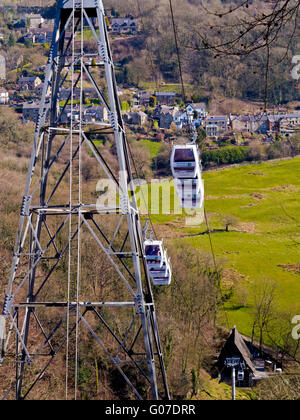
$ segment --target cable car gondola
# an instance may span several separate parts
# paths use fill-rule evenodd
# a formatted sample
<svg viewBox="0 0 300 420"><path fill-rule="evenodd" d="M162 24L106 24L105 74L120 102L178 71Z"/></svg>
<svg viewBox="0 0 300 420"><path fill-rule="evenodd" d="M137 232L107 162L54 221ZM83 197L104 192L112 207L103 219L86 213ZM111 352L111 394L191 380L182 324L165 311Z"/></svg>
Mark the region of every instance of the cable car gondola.
<svg viewBox="0 0 300 420"><path fill-rule="evenodd" d="M148 219L146 225L144 229L144 235L145 237L144 244L145 260L146 258L147 269L149 276L152 281L153 285L169 285L171 282L171 268L169 258L167 257L167 253L163 248L162 241L152 239L152 231L148 240L146 237L146 232L148 228Z"/></svg>
<svg viewBox="0 0 300 420"><path fill-rule="evenodd" d="M166 275L163 277L153 277L152 279L153 285L158 286L166 285L170 285L171 281L171 271L170 267L167 271Z"/></svg>
<svg viewBox="0 0 300 420"><path fill-rule="evenodd" d="M150 277L152 281L153 285L169 285L171 282L171 268L169 260L166 258L161 269L159 270L150 270L149 273Z"/></svg>
<svg viewBox="0 0 300 420"><path fill-rule="evenodd" d="M185 145L177 145L173 146L171 157L171 167L172 173L174 178L186 178L190 179L201 178L201 173L199 156L196 144L187 144Z"/></svg>
<svg viewBox="0 0 300 420"><path fill-rule="evenodd" d="M162 241L155 240L149 239L151 240L146 240L144 243L145 255L147 263L147 267L153 265L161 267L163 263L164 257L164 252L162 246Z"/></svg>
<svg viewBox="0 0 300 420"><path fill-rule="evenodd" d="M204 197L204 188L203 181L201 177L201 165L199 157L198 149L196 144L188 144L184 145L177 145L173 146L170 163L176 190L182 208L202 208Z"/></svg>

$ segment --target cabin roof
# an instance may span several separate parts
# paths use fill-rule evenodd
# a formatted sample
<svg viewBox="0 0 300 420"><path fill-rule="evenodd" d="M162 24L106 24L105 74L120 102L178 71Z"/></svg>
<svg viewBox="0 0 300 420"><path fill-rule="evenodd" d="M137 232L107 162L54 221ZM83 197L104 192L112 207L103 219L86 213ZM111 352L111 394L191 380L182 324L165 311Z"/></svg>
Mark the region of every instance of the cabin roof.
<svg viewBox="0 0 300 420"><path fill-rule="evenodd" d="M218 359L218 364L220 368L223 368L224 366L225 359L231 357L241 357L245 362L247 366L255 375L256 369L254 365L252 360L252 356L244 340L236 328L235 326L222 349Z"/></svg>

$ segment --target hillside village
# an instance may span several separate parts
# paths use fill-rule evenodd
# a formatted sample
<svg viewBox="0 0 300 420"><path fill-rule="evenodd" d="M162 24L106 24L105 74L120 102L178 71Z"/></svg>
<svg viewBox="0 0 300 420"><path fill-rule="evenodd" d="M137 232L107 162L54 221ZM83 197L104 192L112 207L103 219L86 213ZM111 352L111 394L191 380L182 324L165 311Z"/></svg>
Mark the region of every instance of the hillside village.
<svg viewBox="0 0 300 420"><path fill-rule="evenodd" d="M128 127L138 139L143 138L157 142L171 142L175 137L179 137L190 131L191 126L195 126L199 134L198 138L203 141L206 149L213 150L226 145L241 145L274 143L291 137L300 129L300 110L285 110L282 106L280 112L262 112L219 115L210 111L209 101L203 101L195 95L190 95L188 103L184 104L180 90L173 91L167 85L161 84L161 90L150 89L144 90L124 84L119 84L119 93L124 120ZM24 69L18 62L14 68L9 68L5 54L0 56L0 104L14 108L23 122L30 121L35 121L38 114L39 100L42 92L44 64L35 69ZM46 52L51 41L53 26L53 19L45 19L39 13L21 13L20 18L13 20L13 25L19 35L17 39L11 39L11 32L7 42L22 44L28 48L45 46ZM141 22L132 16L126 17L116 16L107 17L107 23L112 39L120 37L124 39L133 37L140 33ZM84 88L84 122L92 122L96 120L105 122L108 118L107 110L99 104L95 90L91 88ZM59 98L61 108L64 108L64 118L67 122L71 117L70 104L65 103L68 97L68 91ZM6 79L9 72L15 72L19 75L14 82ZM5 43L4 28L0 29L0 42ZM75 120L79 118L79 106L77 111L73 112L72 116ZM117 75L123 65L122 62L116 64ZM50 102L51 92L49 88L47 96ZM71 36L66 32L66 39Z"/></svg>

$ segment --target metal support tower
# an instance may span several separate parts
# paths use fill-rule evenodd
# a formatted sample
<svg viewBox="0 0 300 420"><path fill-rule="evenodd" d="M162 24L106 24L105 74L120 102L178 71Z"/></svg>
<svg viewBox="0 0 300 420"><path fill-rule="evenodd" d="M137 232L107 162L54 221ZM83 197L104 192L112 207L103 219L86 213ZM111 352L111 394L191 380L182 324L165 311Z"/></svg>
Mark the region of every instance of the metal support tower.
<svg viewBox="0 0 300 420"><path fill-rule="evenodd" d="M108 37L105 11L101 0L61 0L58 8L36 128L9 280L0 322L0 375L2 369L12 375L6 394L0 397L7 399L45 398L43 382L58 372L56 363L65 363L65 389L63 398L76 399L81 397L81 369L87 362L90 369L94 362L96 371L103 369L118 376L131 398L146 399L169 399L169 394L150 281L148 277L143 246L143 239L136 198L128 146L121 114L114 69ZM95 179L103 178L113 186L118 198L115 205L96 202ZM85 88L93 89L98 99L98 109L108 117L89 118ZM115 162L108 161L102 141L107 135L115 154ZM98 172L94 177L94 188L88 186L91 158ZM93 355L88 362L83 360L88 348Z"/></svg>

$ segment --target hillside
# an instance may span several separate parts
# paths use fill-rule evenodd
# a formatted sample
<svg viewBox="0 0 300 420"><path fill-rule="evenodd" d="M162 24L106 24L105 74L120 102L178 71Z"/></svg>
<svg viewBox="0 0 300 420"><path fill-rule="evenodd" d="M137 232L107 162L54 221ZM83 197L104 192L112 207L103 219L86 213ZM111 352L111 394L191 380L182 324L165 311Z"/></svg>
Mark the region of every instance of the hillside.
<svg viewBox="0 0 300 420"><path fill-rule="evenodd" d="M298 311L299 281L299 272L296 267L299 262L297 227L299 223L299 186L300 157L297 158L205 172L204 176L206 198L205 205L212 244L218 267L214 272L209 237L206 224L186 227L186 215L153 214L152 218L156 234L163 238L172 262L174 279L171 286L164 290L154 289L165 358L171 391L173 395L190 396L192 385L191 371L196 371L201 390L196 399L230 399L229 389L208 378L215 357L229 329L235 324L243 334L260 340L260 331L258 325L252 330L257 314L257 299L263 291L270 291L269 287L275 287L268 328L263 330L263 341L293 354L297 343L290 339L291 317ZM1 199L0 249L1 255L1 297L5 292L17 223L18 215L15 209L19 207L22 197L31 146L30 133L34 126L27 125L28 133L26 143L15 143L18 127L16 122L11 125L11 135L1 139L1 155L0 176L2 180ZM101 355L95 349L88 354L87 363L82 365L80 384L81 396L89 394L91 398L110 399L111 375ZM55 375L55 384L47 377L47 385L36 398L63 398L64 378ZM96 161L90 156L84 153L83 160L90 168L85 177L85 188L91 192L97 181L97 174L94 169ZM221 293L226 297L222 304L214 302L219 293L218 289L211 286L217 273L221 273ZM96 389L95 362L97 358L105 390ZM151 206L157 209L157 195L153 193ZM88 343L87 338L82 343L81 354L85 353ZM240 398L250 398L241 390ZM110 152L108 143L105 148L109 159ZM215 309L206 313L212 302ZM216 309L216 325L212 322ZM179 209L175 199L174 209ZM94 261L93 266L97 267L98 262ZM63 359L60 363L63 372ZM230 226L226 232L226 223Z"/></svg>
<svg viewBox="0 0 300 420"><path fill-rule="evenodd" d="M294 136L285 135L277 128L270 135L246 131L235 137L228 121L228 135L223 137L207 136L202 124L209 115L204 117L197 132L197 140L202 158L205 193L204 207L197 212L181 209L175 191L170 166L171 144L186 142L186 131L178 129L173 120L168 127L161 127L154 116L157 97L152 96L157 87L167 93L175 92L176 104L184 111L183 99L203 103L211 113L257 113L268 103L274 111L283 106L294 111L299 105L299 87L290 79L288 55L281 61L281 53L290 37L283 35L270 46L279 73L271 66L266 77L264 48L248 54L215 55L212 48L202 50L200 40L204 26L209 40L218 45L222 39L215 13L199 14L201 1L173 2L178 33L186 99L183 94L168 0L147 2L106 0L108 17L131 14L140 20L141 28L136 35L111 35L118 91L114 90L114 99L119 95L126 128L128 144L122 149L115 140L116 131L112 130L111 115L104 116L105 109L110 111L105 74L92 60L86 65L90 69L80 81L82 91L70 101L71 74L63 69L62 86L67 87L64 100L61 92L59 129L53 137L44 125L32 185L34 198L28 211L24 203L20 214L28 219L28 239L22 245L14 286L23 303L28 295L44 302L53 299L61 304L62 311L35 309L39 320L31 330L30 343L35 351L38 343L50 349L46 356L55 356L55 363L36 380L40 386L33 389L32 399L64 399L68 380L72 389L78 386L78 399L134 399L136 395L116 371L123 355L143 356L147 353L132 352L136 342L142 341L139 301L128 284L135 286L138 262L144 244L135 245L139 251L134 253L125 207L99 211L95 205L109 190L98 181L110 175L118 186L120 148L132 170L143 227L150 216L154 236L163 240L172 266L172 283L166 287L154 286L153 291L165 366L172 399L231 399L230 387L220 381L223 370L216 372L216 360L233 325L249 340L260 357L268 347L284 371L284 375L270 375L270 379L256 388L241 387L237 394L238 399L299 398L300 341L292 337L292 319L299 311L300 140L300 115L291 116ZM26 115L26 106L34 108L43 80L49 41L46 34L42 42L25 40L28 22L19 21L24 9L34 7L36 2L28 0L21 12L12 5L0 8L1 50L7 61L7 79L0 84L9 90L10 101L0 107L0 306L4 301L35 130L34 117ZM69 329L69 314L63 313L67 301L78 302L81 291L87 307L99 302L99 312L86 309L90 335L80 326L64 354L64 336L58 325ZM9 387L13 388L15 359L10 347L8 362L0 372L0 398ZM148 105L138 107L140 120L133 124L130 111L140 89L146 89L150 97ZM81 101L85 107L84 126L91 138L82 140L81 128L68 137L68 125L83 115L77 106ZM151 396L144 376L139 376L128 364L126 368L145 399ZM95 50L91 29L82 28L80 32L90 52ZM112 360L103 346L95 346L93 331L97 331L116 358ZM229 12L221 16L224 34L236 17ZM39 373L39 359L36 368L29 366L24 388ZM215 0L206 4L216 9L238 3ZM32 75L38 86L22 85L21 79ZM99 222L95 236L87 228L95 216ZM97 83L103 92L96 97L87 93ZM44 235L36 239L35 223L42 225ZM47 147L51 151L46 170L42 167ZM24 285L34 277L36 294ZM267 12L271 6L260 0L257 7ZM47 189L40 188L40 173L47 179ZM152 304L150 289L145 295L149 311ZM113 306L123 300L128 313ZM290 54L298 49L298 41L293 39ZM38 206L44 193L47 210ZM71 232L81 240L71 246ZM113 303L111 312L105 307L104 302ZM133 345L124 351L126 341ZM73 310L73 322L78 323ZM54 6L46 12L53 14Z"/></svg>
<svg viewBox="0 0 300 420"><path fill-rule="evenodd" d="M299 283L299 241L298 228L300 217L298 201L300 192L300 158L298 158L250 165L244 165L233 168L204 172L205 195L205 205L214 253L224 269L224 283L233 285L233 295L226 304L220 316L220 322L230 327L236 324L241 332L251 337L255 307L254 297L257 289L270 283L276 287L274 307L276 319L287 318L287 329L290 329L289 320L298 309ZM189 245L196 249L211 252L209 238L205 221L199 226L189 227L185 225L185 216L178 217L171 212L168 222L168 216L153 215L153 219L158 225L157 230L170 243L180 243L180 246ZM281 340L274 330L274 335L265 340ZM151 201L152 209L156 208ZM175 194L175 207L176 205L177 198ZM228 231L225 230L228 222Z"/></svg>

